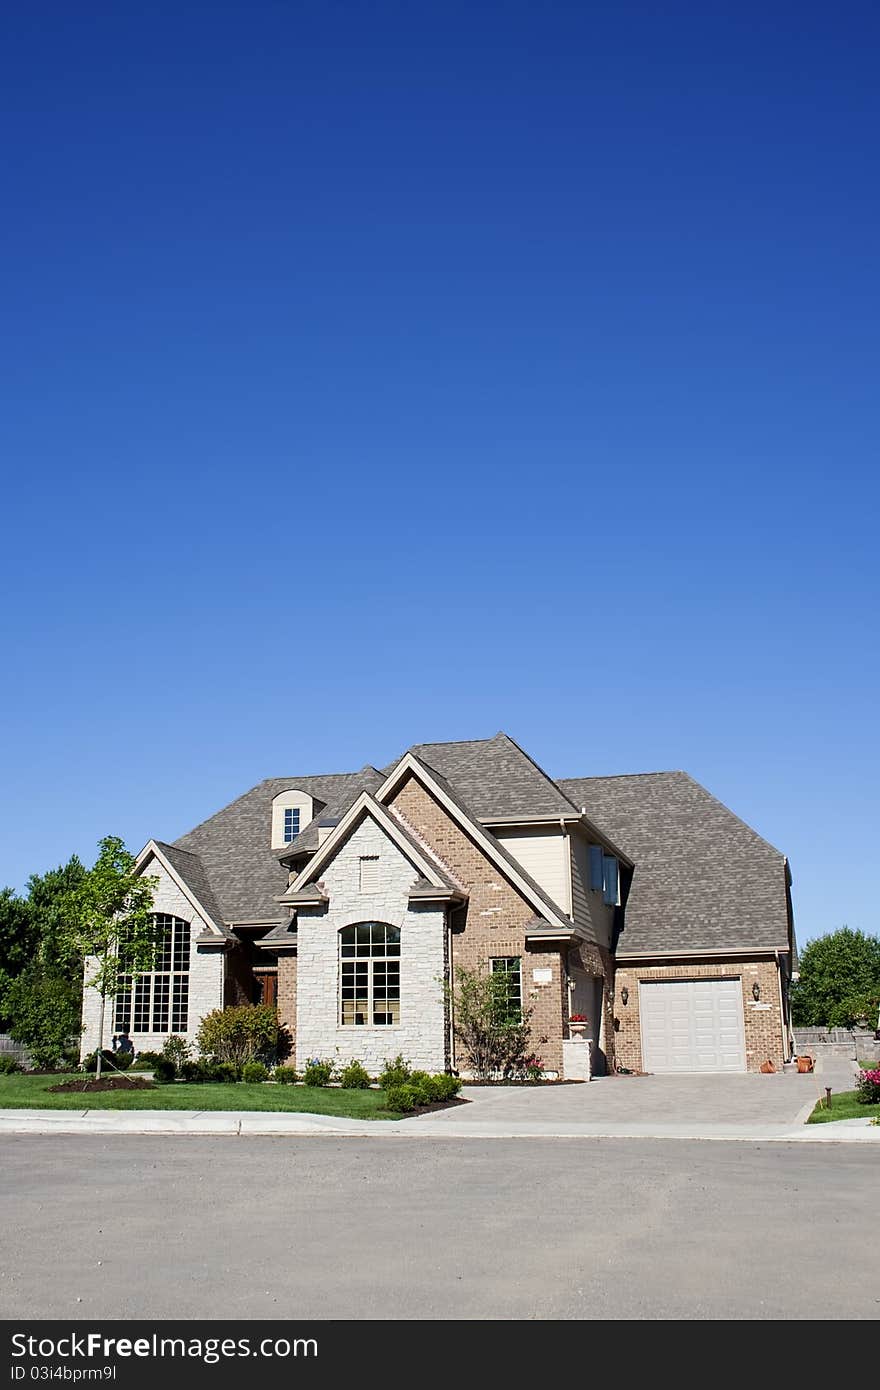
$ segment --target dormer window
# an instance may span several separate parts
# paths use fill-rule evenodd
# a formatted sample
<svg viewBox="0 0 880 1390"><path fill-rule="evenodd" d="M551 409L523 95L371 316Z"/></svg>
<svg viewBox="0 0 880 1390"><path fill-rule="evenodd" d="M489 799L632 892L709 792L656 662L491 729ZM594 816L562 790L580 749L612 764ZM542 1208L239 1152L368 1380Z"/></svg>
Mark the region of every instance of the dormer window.
<svg viewBox="0 0 880 1390"><path fill-rule="evenodd" d="M272 800L271 819L271 847L280 850L290 845L311 822L316 808L311 796L296 787L289 787L277 793Z"/></svg>

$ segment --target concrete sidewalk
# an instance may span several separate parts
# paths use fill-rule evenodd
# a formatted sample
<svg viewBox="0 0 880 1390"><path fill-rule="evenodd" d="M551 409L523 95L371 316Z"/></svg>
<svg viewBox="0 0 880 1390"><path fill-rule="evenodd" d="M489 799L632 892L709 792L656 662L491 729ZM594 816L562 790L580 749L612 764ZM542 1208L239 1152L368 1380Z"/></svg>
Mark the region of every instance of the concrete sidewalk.
<svg viewBox="0 0 880 1390"><path fill-rule="evenodd" d="M524 1139L535 1138L584 1139L686 1139L755 1142L827 1143L832 1142L880 1142L880 1128L864 1118L813 1126L801 1125L626 1122L607 1124L585 1122L507 1121L445 1119L446 1111L400 1121L372 1122L301 1113L263 1112L106 1111L3 1110L0 1114L0 1134L146 1135L217 1136L325 1136L393 1139Z"/></svg>

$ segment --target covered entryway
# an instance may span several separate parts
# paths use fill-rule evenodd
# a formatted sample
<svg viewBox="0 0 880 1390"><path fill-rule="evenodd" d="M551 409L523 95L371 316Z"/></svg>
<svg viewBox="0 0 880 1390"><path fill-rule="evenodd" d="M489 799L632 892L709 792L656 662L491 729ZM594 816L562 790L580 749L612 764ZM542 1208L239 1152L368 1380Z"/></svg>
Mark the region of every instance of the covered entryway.
<svg viewBox="0 0 880 1390"><path fill-rule="evenodd" d="M639 982L643 1070L654 1073L743 1072L746 1068L741 980L737 979L693 979Z"/></svg>

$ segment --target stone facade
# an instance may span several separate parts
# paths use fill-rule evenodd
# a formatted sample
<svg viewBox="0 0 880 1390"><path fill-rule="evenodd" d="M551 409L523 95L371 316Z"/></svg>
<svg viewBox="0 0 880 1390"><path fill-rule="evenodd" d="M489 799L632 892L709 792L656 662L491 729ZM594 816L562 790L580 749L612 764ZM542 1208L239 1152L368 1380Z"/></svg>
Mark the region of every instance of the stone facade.
<svg viewBox="0 0 880 1390"><path fill-rule="evenodd" d="M749 1072L759 1072L762 1063L769 1059L780 1069L786 1057L779 994L779 978L775 959L749 961L684 961L666 964L618 964L616 971L614 1009L616 1024L615 1051L617 1064L634 1071L642 1071L642 1056L639 1005L639 981L721 978L740 978L742 985L746 1067ZM753 996L753 986L756 980L760 987L760 1000L756 1002ZM625 985L628 990L628 1001L624 1006L620 994Z"/></svg>
<svg viewBox="0 0 880 1390"><path fill-rule="evenodd" d="M297 915L296 1012L296 1065L301 1069L311 1057L330 1058L342 1063L359 1060L372 1074L381 1070L385 1060L401 1052L413 1066L433 1072L444 1070L446 1051L445 1001L443 987L446 917L443 907L409 907L409 891L421 873L371 816L366 816L321 872L320 881L330 901L326 909L301 909ZM339 931L346 926L373 921L401 928L401 986L400 1023L392 1026L342 1026L339 1021ZM376 892L360 891L360 857L379 856L379 885ZM281 966L279 962L279 993L281 988Z"/></svg>
<svg viewBox="0 0 880 1390"><path fill-rule="evenodd" d="M521 957L523 1004L533 1009L531 1029L534 1048L548 1072L563 1072L562 1046L567 1005L567 981L564 948L526 944L526 927L536 916L535 908L511 885L492 861L415 777L409 776L393 798L390 805L410 829L433 849L456 880L469 891L468 905L452 915L451 967L485 968L492 957Z"/></svg>
<svg viewBox="0 0 880 1390"><path fill-rule="evenodd" d="M154 860L147 865L143 872L160 880L153 900L156 912L176 916L190 923L188 1028L182 1035L192 1042L202 1018L208 1013L224 1006L225 953L222 947L197 947L196 938L209 927L193 910L190 902L167 872ZM95 988L85 987L83 1000L81 1056L97 1049L101 998ZM167 1033L130 1033L136 1051L161 1051ZM104 1047L110 1047L114 1030L114 1001L108 997L104 1025ZM86 962L85 979L94 971L93 962Z"/></svg>

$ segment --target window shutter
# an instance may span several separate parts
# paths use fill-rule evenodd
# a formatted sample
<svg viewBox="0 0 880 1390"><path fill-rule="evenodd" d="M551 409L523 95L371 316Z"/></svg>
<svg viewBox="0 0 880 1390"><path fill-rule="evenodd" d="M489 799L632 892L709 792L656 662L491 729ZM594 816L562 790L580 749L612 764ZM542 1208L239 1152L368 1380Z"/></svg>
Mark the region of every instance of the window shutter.
<svg viewBox="0 0 880 1390"><path fill-rule="evenodd" d="M603 852L601 846L590 845L590 886L592 890L602 890L604 885Z"/></svg>

